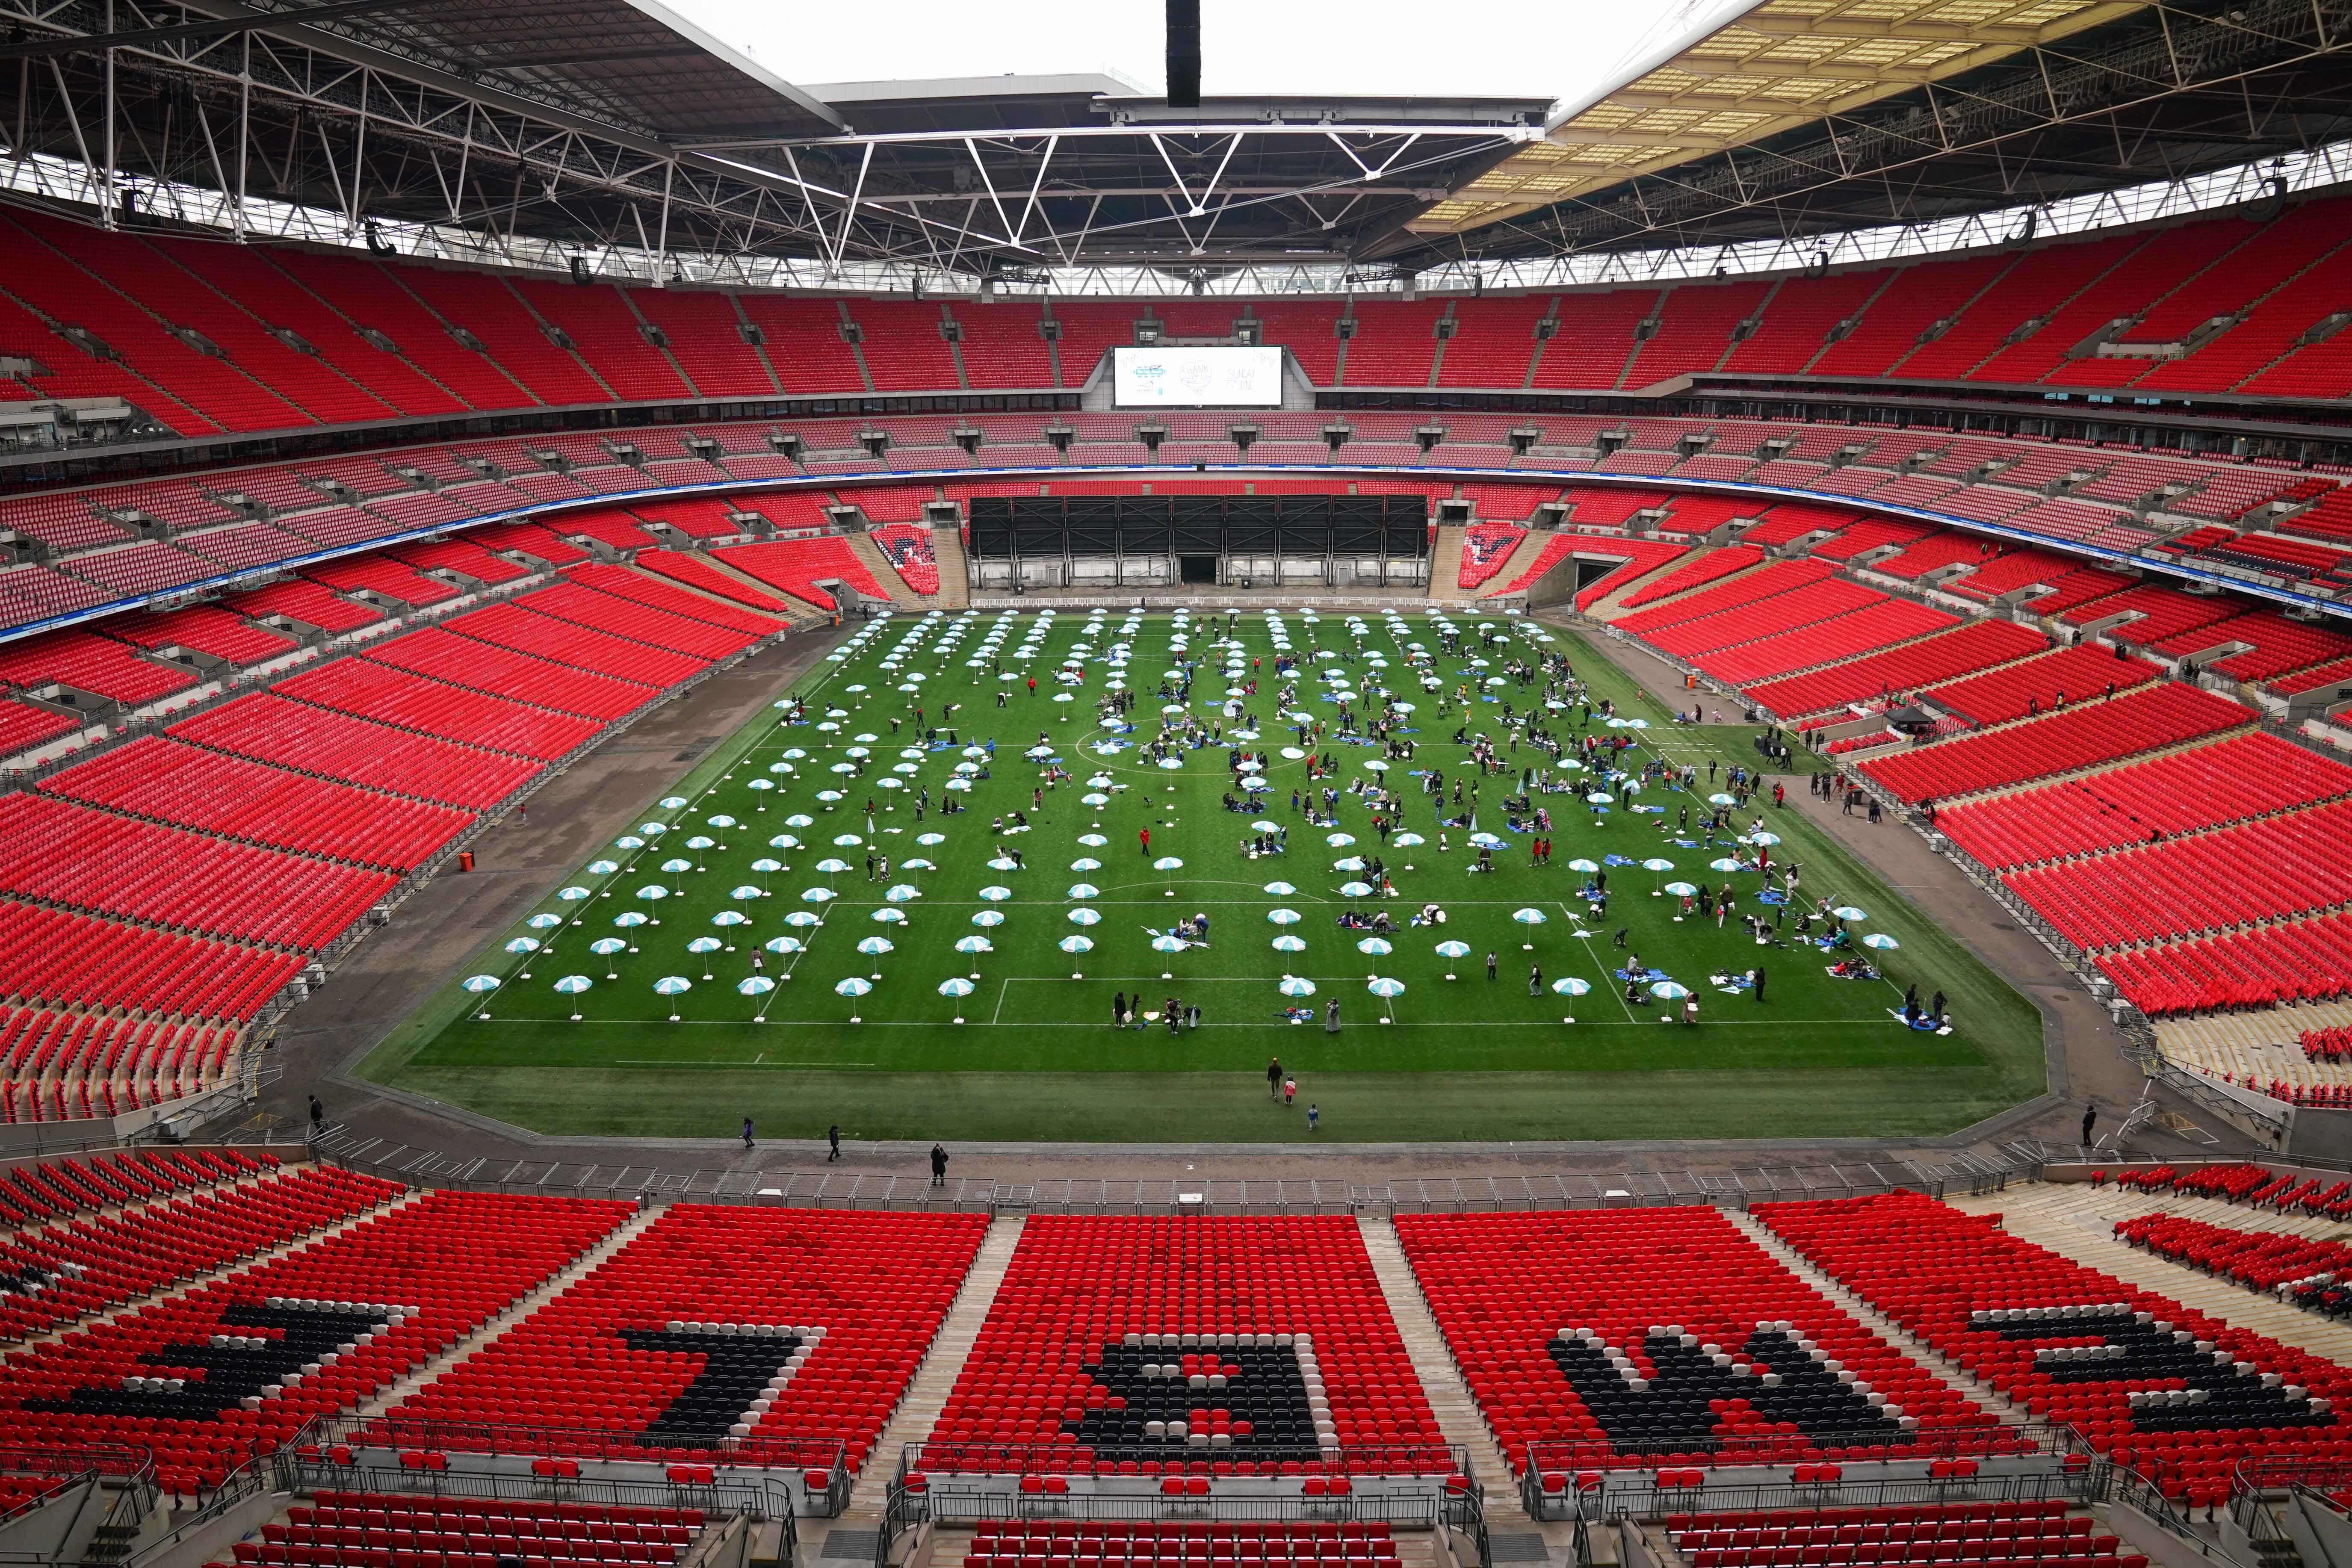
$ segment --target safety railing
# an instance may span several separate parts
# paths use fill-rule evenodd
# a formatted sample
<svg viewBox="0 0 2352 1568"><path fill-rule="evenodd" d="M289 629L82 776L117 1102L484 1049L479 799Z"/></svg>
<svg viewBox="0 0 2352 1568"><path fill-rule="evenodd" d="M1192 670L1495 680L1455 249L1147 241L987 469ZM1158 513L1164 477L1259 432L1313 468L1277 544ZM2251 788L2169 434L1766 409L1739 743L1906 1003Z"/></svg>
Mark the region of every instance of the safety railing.
<svg viewBox="0 0 2352 1568"><path fill-rule="evenodd" d="M339 1450L353 1454L377 1449L455 1455L508 1456L538 1458L633 1462L710 1468L726 1476L789 1470L807 1479L823 1473L825 1485L808 1489L828 1499L837 1489L845 1500L850 1480L845 1445L839 1439L753 1434L701 1447L647 1443L642 1433L513 1424L460 1422L405 1415L396 1412L373 1416L341 1415L319 1417L297 1440L307 1462L314 1452L331 1458Z"/></svg>
<svg viewBox="0 0 2352 1568"><path fill-rule="evenodd" d="M1212 1458L1205 1448L1200 1457L1164 1461L1096 1459L1091 1451L1068 1445L1028 1445L944 1441L905 1445L901 1451L896 1478L900 1483L918 1476L935 1488L954 1476L1012 1479L1041 1477L1148 1480L1329 1479L1467 1479L1472 1473L1466 1448L1450 1444L1342 1445L1311 1450L1314 1458Z"/></svg>
<svg viewBox="0 0 2352 1568"><path fill-rule="evenodd" d="M446 1498L499 1501L576 1502L618 1507L699 1510L709 1521L723 1515L744 1514L782 1523L781 1563L793 1563L797 1539L795 1499L790 1488L761 1472L719 1471L710 1483L691 1485L604 1476L556 1479L514 1474L416 1470L374 1465L342 1466L302 1458L289 1476L289 1491L311 1494L320 1490L423 1498Z"/></svg>

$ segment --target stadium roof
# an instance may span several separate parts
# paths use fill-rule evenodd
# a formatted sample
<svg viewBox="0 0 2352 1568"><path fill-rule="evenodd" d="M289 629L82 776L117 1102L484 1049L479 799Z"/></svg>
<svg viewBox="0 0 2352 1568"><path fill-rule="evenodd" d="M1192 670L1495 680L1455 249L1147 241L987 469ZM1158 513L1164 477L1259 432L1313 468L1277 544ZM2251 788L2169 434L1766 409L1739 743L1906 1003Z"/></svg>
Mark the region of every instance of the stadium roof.
<svg viewBox="0 0 2352 1568"><path fill-rule="evenodd" d="M1097 267L1344 266L1368 279L1436 263L1774 237L1991 210L2195 173L2352 135L2352 85L2338 0L2218 0L2189 6L2109 0L1756 0L1693 37L1686 20L1610 91L1560 107L1533 99L1311 95L1223 99L1181 110L1099 73L798 86L648 0L0 0L0 62L38 52L47 70L0 70L0 124L25 125L25 152L98 170L86 200L114 208L127 191L206 188L331 216L353 237L371 223L530 238L587 252L793 258L827 275L873 262L970 276ZM95 41L111 22L114 71Z"/></svg>
<svg viewBox="0 0 2352 1568"><path fill-rule="evenodd" d="M1415 221L1420 232L1458 231L1604 188L1629 175L1671 168L1704 153L1721 153L2003 58L2028 46L2048 44L2139 8L2138 0L1760 0L1724 25L1639 65L1631 79L1560 112L1544 142L1526 149Z"/></svg>
<svg viewBox="0 0 2352 1568"><path fill-rule="evenodd" d="M2352 127L2352 79L2342 14L2293 0L2221 0L2183 5L2124 0L1759 0L1700 37L1674 43L1634 67L1621 85L1564 108L1545 137L1418 215L1411 227L1430 256L1491 256L1727 242L1930 219L2181 176L2337 141Z"/></svg>

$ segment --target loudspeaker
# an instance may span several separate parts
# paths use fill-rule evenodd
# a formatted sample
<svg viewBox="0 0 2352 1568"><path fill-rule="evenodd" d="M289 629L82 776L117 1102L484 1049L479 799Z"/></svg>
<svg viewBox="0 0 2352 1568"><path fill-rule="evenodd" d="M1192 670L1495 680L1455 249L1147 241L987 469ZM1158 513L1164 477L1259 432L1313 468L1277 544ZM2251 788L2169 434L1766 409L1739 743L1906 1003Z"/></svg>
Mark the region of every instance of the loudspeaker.
<svg viewBox="0 0 2352 1568"><path fill-rule="evenodd" d="M569 258L570 270L572 279L576 285L587 286L594 281L584 258L574 256Z"/></svg>
<svg viewBox="0 0 2352 1568"><path fill-rule="evenodd" d="M1201 101L1202 44L1200 0L1166 0L1166 56L1167 103L1173 108L1198 108Z"/></svg>

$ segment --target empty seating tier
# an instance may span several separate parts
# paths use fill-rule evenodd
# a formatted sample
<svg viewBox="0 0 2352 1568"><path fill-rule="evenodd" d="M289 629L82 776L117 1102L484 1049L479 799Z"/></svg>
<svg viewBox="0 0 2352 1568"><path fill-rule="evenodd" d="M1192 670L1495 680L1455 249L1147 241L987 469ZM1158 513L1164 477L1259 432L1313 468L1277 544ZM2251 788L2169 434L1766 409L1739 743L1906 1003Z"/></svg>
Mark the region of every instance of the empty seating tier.
<svg viewBox="0 0 2352 1568"><path fill-rule="evenodd" d="M223 1183L272 1173L279 1166L276 1155L226 1150L162 1150L26 1162L0 1172L0 1220L12 1225L26 1225L179 1193L200 1191Z"/></svg>
<svg viewBox="0 0 2352 1568"><path fill-rule="evenodd" d="M1399 1559L1389 1525L1365 1522L1262 1523L1149 1523L983 1520L976 1523L962 1568L1043 1568L1063 1563L1073 1568L1120 1568L1127 1564L1197 1564L1199 1568L1281 1568L1293 1563L1319 1568L1391 1568Z"/></svg>
<svg viewBox="0 0 2352 1568"><path fill-rule="evenodd" d="M2116 850L2006 873L2002 881L2074 942L2086 950L2169 940L2330 909L2352 900L2352 867L2331 850L2352 827L2352 802L2340 801L2154 844Z"/></svg>
<svg viewBox="0 0 2352 1568"><path fill-rule="evenodd" d="M230 1468L287 1442L312 1416L342 1411L449 1347L619 1225L632 1210L627 1204L436 1191L188 1294L159 1301L12 1357L0 1377L0 1428L13 1443L131 1445L151 1449L166 1490L217 1486Z"/></svg>
<svg viewBox="0 0 2352 1568"><path fill-rule="evenodd" d="M1499 573L1528 531L1510 522L1488 521L1473 524L1465 531L1458 571L1458 584L1465 590L1477 589Z"/></svg>
<svg viewBox="0 0 2352 1568"><path fill-rule="evenodd" d="M68 1219L16 1236L0 1247L0 1270L18 1283L0 1304L0 1335L19 1341L63 1323L83 1320L175 1281L226 1266L377 1206L406 1191L397 1184L326 1167L276 1174L239 1185L139 1204L114 1216Z"/></svg>
<svg viewBox="0 0 2352 1568"><path fill-rule="evenodd" d="M1350 1217L1091 1218L1039 1215L1030 1218L975 1343L936 1424L921 1461L927 1470L1049 1469L1133 1475L1276 1473L1320 1465L1326 1448L1360 1448L1371 1468L1444 1475L1454 1468L1388 1310L1356 1224Z"/></svg>
<svg viewBox="0 0 2352 1568"><path fill-rule="evenodd" d="M592 721L462 689L437 680L362 659L344 659L289 677L275 685L273 691L322 709L348 713L389 726L545 762L563 757L593 738L601 726Z"/></svg>
<svg viewBox="0 0 2352 1568"><path fill-rule="evenodd" d="M493 1343L411 1396L388 1415L388 1437L404 1446L409 1424L436 1423L432 1447L488 1446L488 1428L541 1426L614 1435L614 1453L683 1459L723 1453L731 1464L830 1468L838 1443L860 1468L925 1353L986 1232L986 1217L677 1205L600 1267Z"/></svg>
<svg viewBox="0 0 2352 1568"><path fill-rule="evenodd" d="M573 1501L491 1500L438 1493L429 1496L320 1490L307 1506L289 1507L282 1522L265 1523L257 1540L238 1541L231 1550L232 1562L210 1563L207 1568L494 1568L500 1563L521 1563L526 1568L596 1564L605 1568L667 1568L687 1554L705 1520L702 1510Z"/></svg>
<svg viewBox="0 0 2352 1568"><path fill-rule="evenodd" d="M474 809L491 807L530 781L539 769L527 760L404 730L265 692L237 699L172 726L165 734L194 744L363 786Z"/></svg>
<svg viewBox="0 0 2352 1568"><path fill-rule="evenodd" d="M2039 788L1955 806L1939 814L1937 827L1986 865L2006 870L2068 856L2146 843L2296 806L2352 795L2352 769L2269 734L2250 733Z"/></svg>
<svg viewBox="0 0 2352 1568"><path fill-rule="evenodd" d="M2097 964L2141 1011L2152 1016L2339 997L2352 988L2352 914L2336 913L2311 919L2284 921L2173 944L2160 944L2098 955Z"/></svg>
<svg viewBox="0 0 2352 1568"><path fill-rule="evenodd" d="M1931 702L1981 727L2063 709L2069 703L2112 695L2160 678L2160 668L2116 649L2080 644L2024 659L1987 673L1938 685L1926 694Z"/></svg>
<svg viewBox="0 0 2352 1568"><path fill-rule="evenodd" d="M314 951L330 942L396 884L390 875L156 826L37 795L21 794L0 798L0 889L104 913L243 941Z"/></svg>
<svg viewBox="0 0 2352 1568"><path fill-rule="evenodd" d="M2046 647L2046 639L2033 628L2005 620L1970 621L1937 634L1822 669L1757 683L1747 688L1748 698L1785 720L1794 720L1846 705L1906 696L1920 688L2038 653Z"/></svg>
<svg viewBox="0 0 2352 1568"><path fill-rule="evenodd" d="M1514 1468L1555 1470L1661 1464L1769 1462L1898 1457L1919 1450L1998 1452L2007 1446L1994 1419L1896 1349L1827 1303L1713 1207L1653 1210L1397 1215L1397 1237L1483 1415Z"/></svg>
<svg viewBox="0 0 2352 1568"><path fill-rule="evenodd" d="M471 824L471 814L452 807L389 795L258 763L173 740L149 735L47 778L41 786L46 793L228 837L401 871L412 870Z"/></svg>
<svg viewBox="0 0 2352 1568"><path fill-rule="evenodd" d="M1861 763L1863 771L1907 803L1958 796L2105 763L2251 723L2251 712L2229 700L2190 687L2168 682L2118 694L2113 700L2084 700L2065 710L1976 734L1966 735Z"/></svg>
<svg viewBox="0 0 2352 1568"><path fill-rule="evenodd" d="M1759 1205L1751 1212L1813 1263L1932 1347L2042 1417L2071 1426L2098 1451L2149 1477L2172 1498L2200 1504L2230 1494L2231 1470L2241 1458L2310 1457L2341 1462L2352 1455L2343 1401L2352 1387L2352 1372L2080 1265L2003 1231L1996 1215L1970 1215L1914 1193L1896 1193L1871 1198Z"/></svg>
<svg viewBox="0 0 2352 1568"><path fill-rule="evenodd" d="M651 686L621 681L492 646L438 628L425 627L368 647L362 655L368 660L442 683L591 721L609 722L636 711L656 694Z"/></svg>
<svg viewBox="0 0 2352 1568"><path fill-rule="evenodd" d="M858 593L877 600L888 597L844 539L826 538L793 541L776 541L723 548L712 552L714 557L733 570L829 613L837 608L833 596L816 584L821 581L838 580Z"/></svg>
<svg viewBox="0 0 2352 1568"><path fill-rule="evenodd" d="M1780 1565L1901 1563L1924 1568L1981 1563L2029 1568L2146 1568L2147 1556L2123 1552L2119 1537L2099 1532L2088 1515L2070 1515L2063 1500L1994 1503L1915 1504L1675 1515L1666 1520L1668 1537L1689 1568L1777 1568Z"/></svg>
<svg viewBox="0 0 2352 1568"><path fill-rule="evenodd" d="M16 1001L36 1005L135 1009L153 1016L247 1021L304 966L301 955L227 943L0 899L0 971Z"/></svg>
<svg viewBox="0 0 2352 1568"><path fill-rule="evenodd" d="M2342 1317L2352 1310L2352 1247L2342 1242L2279 1232L2235 1229L2176 1215L2151 1214L2117 1221L2114 1232L2116 1239L2190 1268L2279 1298L2326 1316Z"/></svg>

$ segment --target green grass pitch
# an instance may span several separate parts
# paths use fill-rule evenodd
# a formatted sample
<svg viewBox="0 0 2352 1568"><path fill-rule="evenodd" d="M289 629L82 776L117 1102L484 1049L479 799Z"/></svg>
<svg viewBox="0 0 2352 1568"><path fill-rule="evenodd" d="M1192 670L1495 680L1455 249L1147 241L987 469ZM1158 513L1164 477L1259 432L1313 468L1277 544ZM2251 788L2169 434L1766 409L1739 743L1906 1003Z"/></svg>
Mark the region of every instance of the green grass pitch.
<svg viewBox="0 0 2352 1568"><path fill-rule="evenodd" d="M1231 1142L1900 1135L1948 1131L2042 1090L2041 1023L2030 1005L1808 824L1797 804L1762 808L1807 901L1826 893L1869 914L1854 930L1894 938L1883 984L1832 980L1811 947L1758 947L1738 922L1686 920L1659 882L1725 882L1699 837L1707 763L1757 763L1750 728L1672 725L1665 710L1572 633L1508 619L1482 651L1475 612L1455 615L1462 651L1442 651L1439 615L1241 614L1227 648L1222 621L1066 610L884 619L797 684L808 719L765 712L646 809L640 826L556 887L364 1061L362 1075L551 1132L725 1136L749 1113L769 1137L814 1137L836 1121L849 1138ZM1531 867L1528 836L1501 830L1517 773L1475 778L1456 728L1504 738L1502 700L1522 714L1543 688L1507 680L1464 706L1454 696L1545 650L1566 654L1593 697L1648 721L1631 756L1699 766L1699 799L1654 783L1634 798L1665 811L1591 813L1578 793L1538 796L1553 816L1553 863ZM1296 710L1339 728L1333 674L1411 703L1416 754L1383 776L1402 795L1400 826L1425 842L1381 848L1361 797L1343 793L1337 828L1312 826L1290 804L1309 766L1278 710L1274 638L1305 658ZM1263 818L1289 826L1287 854L1253 860L1241 847L1258 814L1228 814L1225 746L1188 751L1169 769L1139 754L1160 726L1163 679L1195 660L1191 712L1229 732L1256 720L1269 782ZM1383 901L1346 894L1342 859L1381 853L1397 889L1391 921L1436 900L1446 925L1400 930L1373 955L1336 918ZM1478 826L1501 837L1492 874L1472 874L1468 831L1440 828L1417 769L1479 784ZM1675 1005L1623 1001L1616 929L1634 953L1696 993L1698 1026L1660 1022ZM1198 1030L1112 1028L1115 993L1199 1005ZM1673 860L1673 873L1612 866L1606 921L1588 921L1575 858ZM1949 996L1950 1033L1910 1032L1888 1014L1909 982ZM1338 785L1373 781L1378 747L1327 742ZM1151 937L1189 913L1209 915L1211 944L1167 954ZM1137 696L1131 734L1101 728L1096 701L1122 677ZM957 815L940 813L968 743L995 743ZM1709 976L1764 963L1766 1000L1718 992ZM936 725L954 701L958 745L920 750L913 707ZM1285 1022L1284 976L1311 980L1315 1024ZM1270 1104L1263 1073L1274 1055L1300 1083L1295 1109ZM1072 777L1049 788L1028 752L1042 732ZM1258 689L1225 708L1228 658ZM1546 718L1570 742L1583 731L1580 703ZM1751 910L1760 879L1748 870L1728 877ZM996 836L992 820L1027 811L1029 831ZM868 847L890 858L887 880L866 879ZM743 994L757 953L773 989ZM1525 742L1505 757L1514 769L1547 761ZM1343 1027L1327 1034L1318 1010L1337 997ZM1386 1000L1368 989L1374 974L1404 986ZM1572 998L1552 989L1568 976L1592 987Z"/></svg>

